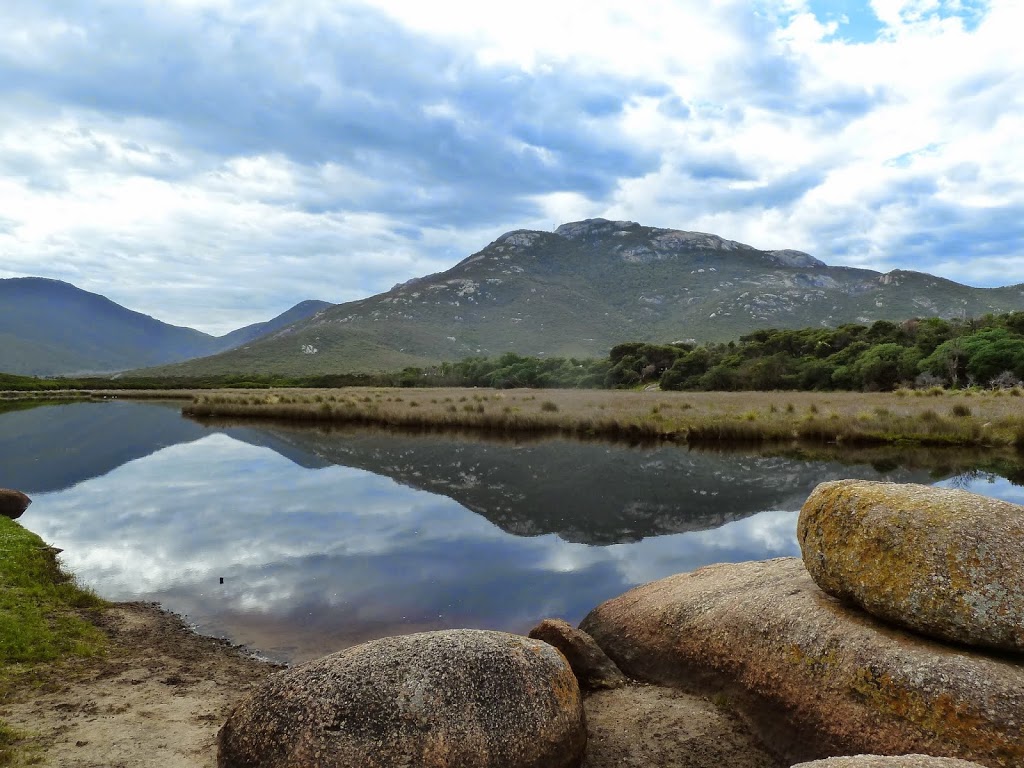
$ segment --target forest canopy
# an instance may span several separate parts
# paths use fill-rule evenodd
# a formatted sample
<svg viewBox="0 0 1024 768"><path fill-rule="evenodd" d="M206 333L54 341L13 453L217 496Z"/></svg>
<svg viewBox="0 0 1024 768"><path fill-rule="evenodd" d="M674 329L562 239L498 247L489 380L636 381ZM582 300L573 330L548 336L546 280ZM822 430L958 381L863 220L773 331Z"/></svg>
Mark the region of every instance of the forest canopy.
<svg viewBox="0 0 1024 768"><path fill-rule="evenodd" d="M656 383L665 390L802 390L817 391L840 390L889 391L899 387L1010 387L1024 381L1024 311L967 320L947 320L933 317L900 322L878 321L873 324L791 330L765 329L750 333L733 342L701 345L689 343L657 344L634 342L616 345L605 360L546 359L526 357L510 353L497 358L473 358L428 369L408 369L403 373L407 384L419 384L424 377L437 384L501 387L562 387L627 388Z"/></svg>

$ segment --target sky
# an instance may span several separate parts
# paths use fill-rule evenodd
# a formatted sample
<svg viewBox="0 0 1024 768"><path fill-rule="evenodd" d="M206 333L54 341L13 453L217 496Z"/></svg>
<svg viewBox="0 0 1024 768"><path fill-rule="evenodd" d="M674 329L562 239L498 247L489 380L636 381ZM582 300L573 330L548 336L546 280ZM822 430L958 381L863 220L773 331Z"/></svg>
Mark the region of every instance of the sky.
<svg viewBox="0 0 1024 768"><path fill-rule="evenodd" d="M437 0L4 0L0 13L0 278L33 275L64 280L160 319L218 334L271 317L306 298L350 302L411 278L447 269L507 231L522 228L549 230L564 222L597 216L711 233L766 249L798 248L832 265L921 270L979 287L1024 283L1024 118L1024 3L1014 0L523 0L513 3Z"/></svg>

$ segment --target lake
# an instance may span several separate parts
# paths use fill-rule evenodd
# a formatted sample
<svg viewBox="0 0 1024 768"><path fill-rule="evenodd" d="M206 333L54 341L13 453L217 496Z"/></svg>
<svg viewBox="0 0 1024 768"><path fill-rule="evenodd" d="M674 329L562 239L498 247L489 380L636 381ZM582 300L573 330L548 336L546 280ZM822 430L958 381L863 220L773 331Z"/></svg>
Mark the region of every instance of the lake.
<svg viewBox="0 0 1024 768"><path fill-rule="evenodd" d="M19 522L63 550L62 561L82 582L110 600L151 600L187 618L200 632L230 638L276 660L297 662L383 635L452 627L491 628L523 633L543 617L558 616L576 624L593 606L638 584L710 563L799 555L795 537L797 511L817 482L845 477L952 485L1021 504L1020 468L982 454L898 451L823 455L795 452L777 456L762 450L701 452L672 445L638 446L565 440L491 441L464 435L427 435L266 425L203 425L180 416L178 404L111 401L42 407L0 414L0 486L25 490L35 501Z"/></svg>

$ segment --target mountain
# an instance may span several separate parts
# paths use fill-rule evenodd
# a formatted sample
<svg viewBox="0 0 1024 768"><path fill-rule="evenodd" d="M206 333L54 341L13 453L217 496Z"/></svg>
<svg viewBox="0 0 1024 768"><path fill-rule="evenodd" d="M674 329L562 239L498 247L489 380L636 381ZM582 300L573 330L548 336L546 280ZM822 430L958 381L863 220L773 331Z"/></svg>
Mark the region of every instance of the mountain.
<svg viewBox="0 0 1024 768"><path fill-rule="evenodd" d="M846 464L793 458L681 449L675 446L632 448L624 445L556 439L533 442L490 441L455 435L417 435L360 429L325 432L310 429L262 425L259 431L276 439L272 446L280 453L285 444L293 447L289 458L306 453L329 464L363 469L412 488L448 497L507 532L522 537L554 533L566 541L602 546L668 534L712 529L766 510L798 509L819 482L850 477L921 483L933 482L926 471L893 467L882 473L868 463ZM249 441L249 435L231 435Z"/></svg>
<svg viewBox="0 0 1024 768"><path fill-rule="evenodd" d="M240 329L222 337L215 337L193 329L170 325L119 305L103 296L85 291L62 281L30 277L24 278L0 279L0 371L34 376L107 372L157 365L213 354L250 341L264 333L276 331L298 320L306 319L330 305L325 302L304 302L270 321Z"/></svg>
<svg viewBox="0 0 1024 768"><path fill-rule="evenodd" d="M805 253L791 250L764 251L710 234L646 227L636 223L594 219L561 225L553 232L519 230L507 233L447 271L403 283L382 294L333 307L305 321L224 354L158 370L161 374L184 375L237 372L306 375L334 371L384 370L512 351L523 354L574 357L604 356L613 345L625 341L726 341L760 328L792 328L928 316L965 317L1024 308L1024 285L990 289L974 288L922 273L898 270L884 274L870 270L829 266Z"/></svg>
<svg viewBox="0 0 1024 768"><path fill-rule="evenodd" d="M311 317L320 311L334 306L328 302L313 300L307 300L300 303L269 321L248 325L217 338L221 350L232 349L293 324Z"/></svg>

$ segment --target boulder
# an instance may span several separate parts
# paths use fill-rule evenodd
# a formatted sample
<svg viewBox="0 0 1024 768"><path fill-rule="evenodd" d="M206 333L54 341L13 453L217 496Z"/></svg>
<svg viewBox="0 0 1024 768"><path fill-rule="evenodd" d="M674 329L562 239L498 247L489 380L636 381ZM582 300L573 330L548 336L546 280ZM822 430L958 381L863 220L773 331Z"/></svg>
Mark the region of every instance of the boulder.
<svg viewBox="0 0 1024 768"><path fill-rule="evenodd" d="M923 753L969 759L990 766L1024 765L1024 740L1020 736L1024 715L1024 664L1020 659L1003 657L937 643L886 624L825 594L814 583L798 558L783 558L769 561L710 566L638 587L595 608L580 625L627 675L665 685L725 691L766 741L792 762L846 754L898 754Z"/></svg>
<svg viewBox="0 0 1024 768"><path fill-rule="evenodd" d="M31 499L25 494L16 490L0 488L0 516L4 516L12 519L16 519L20 517L31 503Z"/></svg>
<svg viewBox="0 0 1024 768"><path fill-rule="evenodd" d="M982 768L977 763L951 758L934 757L923 755L882 756L870 755L856 755L858 756L835 757L798 764L792 768Z"/></svg>
<svg viewBox="0 0 1024 768"><path fill-rule="evenodd" d="M798 535L805 566L819 587L837 598L854 603L875 616L936 639L1004 650L1024 652L1024 507L962 491L920 485L844 480L819 484L806 501L799 516Z"/></svg>
<svg viewBox="0 0 1024 768"><path fill-rule="evenodd" d="M626 683L627 679L590 636L561 619L545 619L529 632L529 637L545 642L555 647L565 656L571 667L581 688L586 690L611 689L620 687Z"/></svg>
<svg viewBox="0 0 1024 768"><path fill-rule="evenodd" d="M581 694L569 664L554 646L498 631L453 630L384 638L356 646L285 671L266 680L238 705L218 734L218 768L454 768L568 768L579 765L587 742Z"/></svg>

